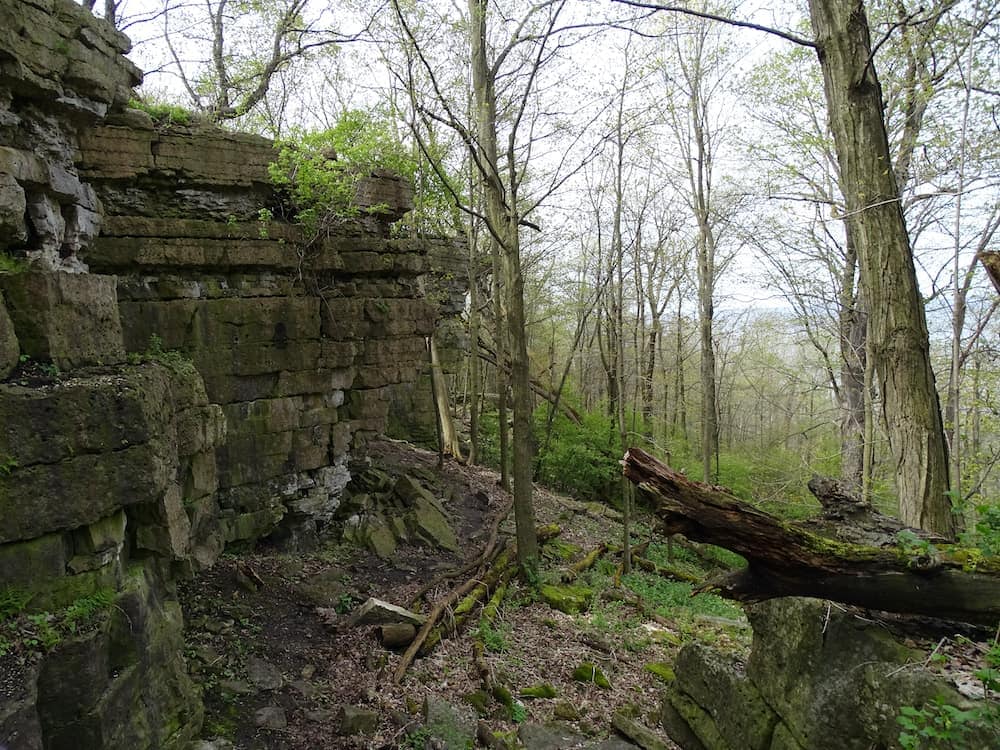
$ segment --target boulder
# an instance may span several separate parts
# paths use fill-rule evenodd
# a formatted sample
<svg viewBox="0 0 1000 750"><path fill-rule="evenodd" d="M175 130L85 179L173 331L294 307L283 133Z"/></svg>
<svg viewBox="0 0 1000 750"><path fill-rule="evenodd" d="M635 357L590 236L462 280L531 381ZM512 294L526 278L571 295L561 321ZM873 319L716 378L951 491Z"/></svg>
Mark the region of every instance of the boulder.
<svg viewBox="0 0 1000 750"><path fill-rule="evenodd" d="M679 654L674 668L676 688L707 709L724 740L732 747L750 750L767 750L778 717L763 699L754 684L745 678L739 659L733 654L718 651L694 642L685 646Z"/></svg>

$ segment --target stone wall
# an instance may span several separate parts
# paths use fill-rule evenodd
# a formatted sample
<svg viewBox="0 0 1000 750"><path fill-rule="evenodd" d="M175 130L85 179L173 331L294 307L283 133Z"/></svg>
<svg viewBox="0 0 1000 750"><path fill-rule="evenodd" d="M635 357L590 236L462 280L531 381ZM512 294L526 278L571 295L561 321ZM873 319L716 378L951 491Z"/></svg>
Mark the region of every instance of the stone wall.
<svg viewBox="0 0 1000 750"><path fill-rule="evenodd" d="M819 600L787 598L755 605L748 610L754 636L751 654L746 662L736 655L697 644L684 646L675 665L676 680L663 699L662 724L683 750L866 750L897 747L901 727L896 720L902 706L921 706L939 697L954 706L968 704L946 680L922 667L924 654L905 647L878 623ZM988 747L991 740L971 736L969 747Z"/></svg>
<svg viewBox="0 0 1000 750"><path fill-rule="evenodd" d="M264 536L287 547L310 544L332 514L369 437L384 430L393 390L411 382L424 364L424 338L433 329L436 307L422 298L426 245L388 236L388 223L409 208L410 188L390 175L376 174L358 191L361 205L389 206L375 217L344 224L322 241L307 243L291 223L264 218L288 213L266 178L273 147L264 139L197 126L162 127L125 105L140 74L123 56L129 40L70 0L25 0L0 6L0 603L22 595L24 609L58 622L67 610L98 595L113 597L86 626L44 646L0 641L0 747L182 749L200 728L201 705L180 652L182 616L174 594L174 581L212 564L226 544L253 543Z"/></svg>
<svg viewBox="0 0 1000 750"><path fill-rule="evenodd" d="M268 185L267 166L273 157L272 145L264 139L187 127L160 130L139 113L130 112L80 138L80 173L93 185L105 209L103 231L86 256L92 271L115 275L126 350L137 352L152 349L177 350L191 359L204 380L209 402L220 406L226 418L227 438L216 451L218 487L216 515L224 542L254 540L275 530L290 544L306 543L336 509L337 497L349 479L348 460L370 435L384 430L392 386L413 380L423 364L424 336L432 330L434 310L420 295L420 277L425 269L425 250L419 242L388 238L386 221L402 214L409 196L396 180L380 176L365 186L373 202L390 204L392 211L364 223L344 223L341 233L306 247L294 226L276 220L255 220L261 208L279 214L280 202Z"/></svg>

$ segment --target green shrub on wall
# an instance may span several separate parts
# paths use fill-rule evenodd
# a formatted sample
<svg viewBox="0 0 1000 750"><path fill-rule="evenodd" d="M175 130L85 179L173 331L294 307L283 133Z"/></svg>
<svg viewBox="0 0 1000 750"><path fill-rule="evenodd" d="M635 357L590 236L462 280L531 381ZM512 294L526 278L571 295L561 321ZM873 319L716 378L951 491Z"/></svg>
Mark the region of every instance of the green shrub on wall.
<svg viewBox="0 0 1000 750"><path fill-rule="evenodd" d="M333 128L321 132L299 133L278 143L278 159L269 166L272 183L286 190L297 211L295 218L311 232L318 232L333 222L357 216L360 212L353 200L358 183L376 169L388 169L413 182L416 164L405 147L394 134L388 121L377 119L368 112L353 110L345 113Z"/></svg>

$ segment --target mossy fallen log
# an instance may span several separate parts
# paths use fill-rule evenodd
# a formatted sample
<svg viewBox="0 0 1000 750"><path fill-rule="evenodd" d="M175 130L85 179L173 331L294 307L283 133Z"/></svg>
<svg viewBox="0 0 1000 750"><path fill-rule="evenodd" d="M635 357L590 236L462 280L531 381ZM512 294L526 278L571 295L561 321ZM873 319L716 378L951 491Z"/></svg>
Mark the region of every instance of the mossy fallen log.
<svg viewBox="0 0 1000 750"><path fill-rule="evenodd" d="M653 502L667 533L681 533L690 539L724 547L745 557L748 567L709 582L723 596L748 603L783 596L806 596L833 600L868 608L994 626L1000 621L1000 557L983 557L978 551L951 545L936 545L912 534L899 536L894 546L875 547L835 539L812 532L805 525L784 521L739 500L724 488L692 481L635 447L627 452L623 463L625 475L642 489Z"/></svg>

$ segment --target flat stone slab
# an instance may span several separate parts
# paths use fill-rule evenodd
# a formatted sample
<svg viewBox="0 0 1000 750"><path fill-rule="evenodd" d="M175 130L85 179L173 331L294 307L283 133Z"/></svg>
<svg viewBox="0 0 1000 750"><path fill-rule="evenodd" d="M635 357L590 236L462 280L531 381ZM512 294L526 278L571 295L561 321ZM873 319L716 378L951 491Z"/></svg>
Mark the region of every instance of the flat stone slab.
<svg viewBox="0 0 1000 750"><path fill-rule="evenodd" d="M382 625L398 623L409 623L419 627L426 621L425 617L399 606L374 598L370 598L353 611L347 622L349 626L372 625Z"/></svg>

